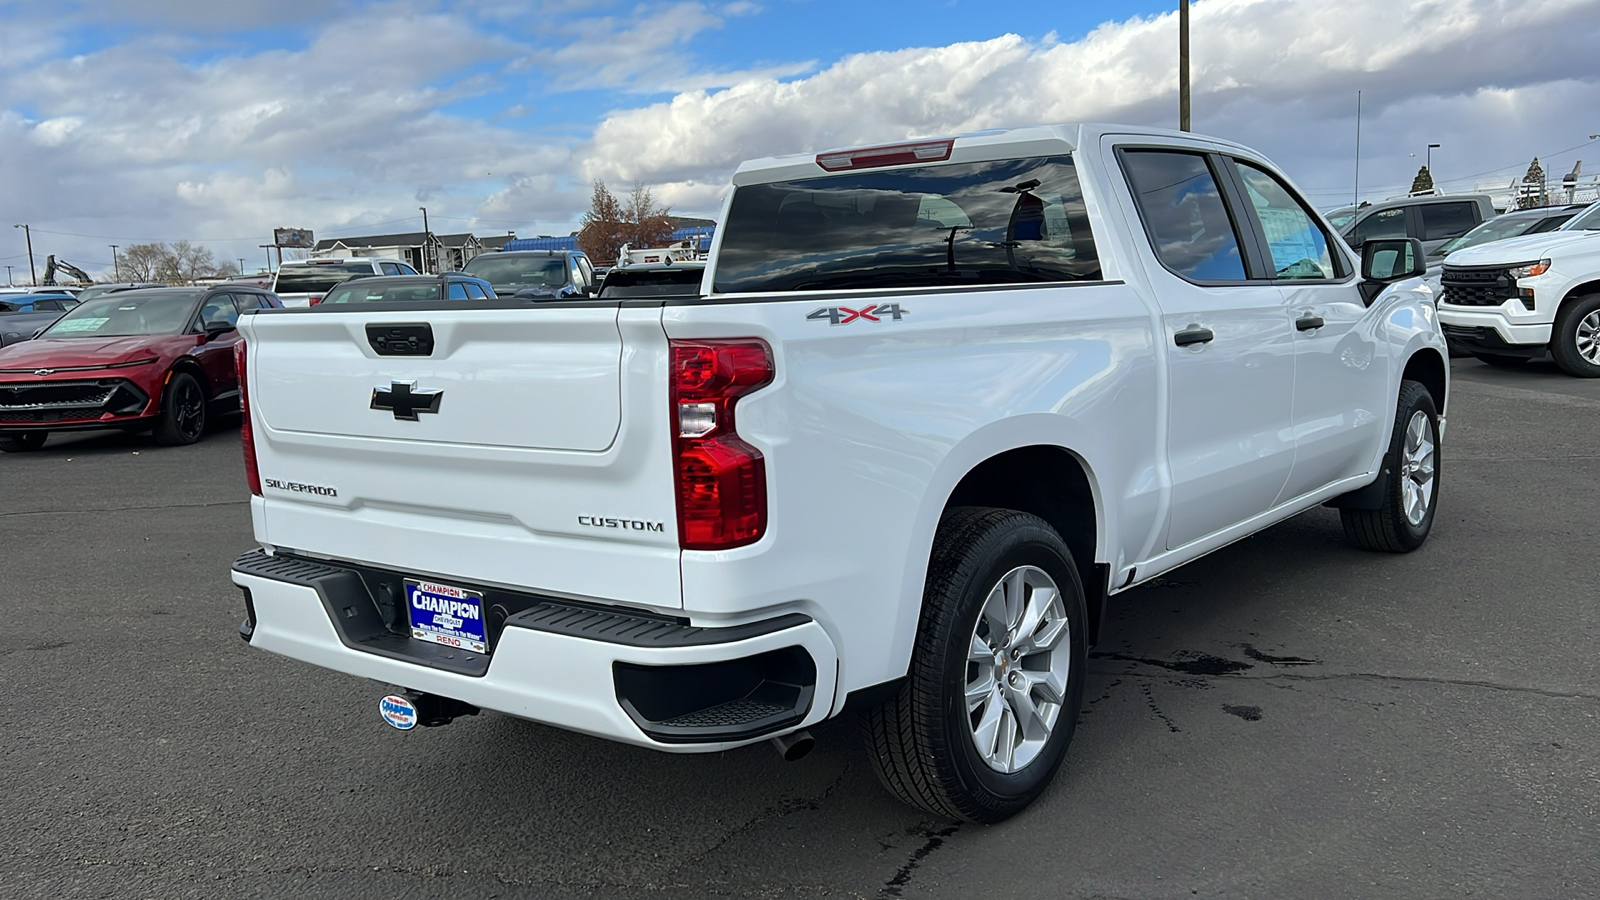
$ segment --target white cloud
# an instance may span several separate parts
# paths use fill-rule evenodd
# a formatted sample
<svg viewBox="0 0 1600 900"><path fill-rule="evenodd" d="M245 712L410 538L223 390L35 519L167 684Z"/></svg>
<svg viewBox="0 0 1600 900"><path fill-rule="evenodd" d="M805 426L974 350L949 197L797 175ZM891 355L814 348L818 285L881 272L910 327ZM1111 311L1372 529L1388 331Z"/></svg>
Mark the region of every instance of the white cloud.
<svg viewBox="0 0 1600 900"><path fill-rule="evenodd" d="M1324 146L1299 148L1325 155L1329 144L1342 145L1348 159L1355 92L1364 88L1369 143L1366 152L1393 157L1397 145L1421 147L1446 131L1457 136L1455 152L1464 158L1474 142L1503 138L1507 121L1495 111L1508 94L1526 103L1576 79L1591 99L1600 80L1590 49L1600 37L1600 5L1592 0L1427 0L1404 5L1387 0L1199 0L1190 14L1196 128L1260 145L1297 146L1296 134L1318 133ZM1176 15L1104 24L1080 41L1032 43L1012 34L980 42L849 56L810 77L796 80L753 79L720 91L694 90L643 108L615 111L599 125L583 162L584 175L609 181L684 184L721 181L742 158L1009 125L1107 119L1173 127L1176 123ZM1568 115L1553 114L1532 124L1564 148L1560 132ZM1339 181L1331 158L1307 174L1314 185ZM1397 166L1362 178L1399 181ZM1591 100L1578 104L1592 117L1600 112ZM1600 120L1570 130L1597 130Z"/></svg>

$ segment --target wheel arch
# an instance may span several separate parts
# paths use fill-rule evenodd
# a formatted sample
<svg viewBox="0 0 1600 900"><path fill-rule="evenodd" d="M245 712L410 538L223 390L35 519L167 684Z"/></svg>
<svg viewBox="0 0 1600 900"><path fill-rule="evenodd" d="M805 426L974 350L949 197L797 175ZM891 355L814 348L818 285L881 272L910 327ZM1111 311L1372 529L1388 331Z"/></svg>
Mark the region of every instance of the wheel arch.
<svg viewBox="0 0 1600 900"><path fill-rule="evenodd" d="M204 369L197 360L186 356L180 358L172 364L167 373L163 378L161 386L163 398L167 386L175 375L180 372L193 376L198 382L202 392L209 403L213 393Z"/></svg>
<svg viewBox="0 0 1600 900"><path fill-rule="evenodd" d="M1078 454L1060 445L1034 444L1005 450L988 457L969 469L951 490L940 512L941 518L950 508L966 506L1007 508L1033 514L1050 524L1066 543L1084 586L1090 645L1097 643L1110 568L1097 562L1102 530L1097 493L1089 466Z"/></svg>
<svg viewBox="0 0 1600 900"><path fill-rule="evenodd" d="M1435 348L1428 346L1417 349L1407 360L1401 376L1401 380L1412 380L1421 383L1428 391L1438 412L1443 415L1446 409L1446 402L1448 390L1448 363L1444 355Z"/></svg>
<svg viewBox="0 0 1600 900"><path fill-rule="evenodd" d="M1557 307L1557 314L1568 304L1588 296L1600 294L1600 278L1573 285L1565 291L1560 302Z"/></svg>

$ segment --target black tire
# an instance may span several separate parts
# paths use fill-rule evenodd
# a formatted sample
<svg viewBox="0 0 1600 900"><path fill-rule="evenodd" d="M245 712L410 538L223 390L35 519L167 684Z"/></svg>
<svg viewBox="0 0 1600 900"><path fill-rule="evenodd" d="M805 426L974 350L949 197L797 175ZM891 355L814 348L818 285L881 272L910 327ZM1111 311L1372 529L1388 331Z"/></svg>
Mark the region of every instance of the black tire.
<svg viewBox="0 0 1600 900"><path fill-rule="evenodd" d="M42 431L30 431L3 435L0 435L0 452L12 453L37 451L43 447L49 434Z"/></svg>
<svg viewBox="0 0 1600 900"><path fill-rule="evenodd" d="M1505 368L1513 368L1522 366L1530 361L1528 357L1512 356L1483 353L1474 353L1474 357L1488 365Z"/></svg>
<svg viewBox="0 0 1600 900"><path fill-rule="evenodd" d="M979 823L998 823L1023 809L1044 791L1065 757L1081 706L1087 652L1083 588L1071 555L1057 533L1039 517L1012 510L967 507L950 510L941 522L932 550L919 625L908 676L898 695L862 716L863 737L875 770L885 788L908 804L946 818ZM1023 567L1034 567L1053 580L1063 604L1067 631L1055 645L1066 654L1066 683L1054 722L1029 761L1010 774L993 768L978 751L973 710L964 698L973 665L967 660L986 601L1003 577ZM1025 655L1017 658L1014 679L1024 668Z"/></svg>
<svg viewBox="0 0 1600 900"><path fill-rule="evenodd" d="M1439 498L1439 445L1438 414L1431 395L1421 383L1408 380L1401 383L1390 447L1385 454L1380 478L1384 483L1382 505L1377 509L1340 509L1345 534L1361 548L1373 551L1401 553L1413 551L1423 544L1431 530ZM1417 483L1408 467L1407 432L1418 413L1422 415L1426 425L1426 438L1433 446L1427 463L1431 489L1417 508L1421 510L1421 517L1409 516L1407 482Z"/></svg>
<svg viewBox="0 0 1600 900"><path fill-rule="evenodd" d="M196 442L203 436L207 417L207 402L205 394L198 380L188 373L178 371L169 381L162 394L162 405L153 430L153 436L157 443L169 446L188 445Z"/></svg>
<svg viewBox="0 0 1600 900"><path fill-rule="evenodd" d="M1572 298L1558 311L1553 328L1550 349L1557 365L1569 375L1591 378L1600 377L1600 294Z"/></svg>

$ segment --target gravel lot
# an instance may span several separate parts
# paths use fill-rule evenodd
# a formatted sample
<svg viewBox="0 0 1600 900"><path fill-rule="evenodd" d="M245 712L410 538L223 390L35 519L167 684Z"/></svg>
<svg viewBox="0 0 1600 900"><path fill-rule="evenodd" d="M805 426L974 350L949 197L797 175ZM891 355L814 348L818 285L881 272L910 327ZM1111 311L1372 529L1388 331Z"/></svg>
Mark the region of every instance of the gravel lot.
<svg viewBox="0 0 1600 900"><path fill-rule="evenodd" d="M1023 816L991 829L932 821L884 796L867 767L851 722L819 728L817 752L790 765L765 745L701 758L660 755L490 714L408 734L389 729L375 712L384 687L251 650L234 635L243 607L227 576L230 560L253 545L235 428L222 426L197 446L172 449L124 435L55 437L40 454L0 456L0 668L0 797L7 847L0 855L0 894L9 897L1006 897L1568 897L1592 894L1600 880L1600 596L1594 526L1600 491L1600 382L1569 379L1544 362L1508 372L1457 359L1437 525L1425 549L1403 558L1362 553L1344 543L1336 513L1318 509L1119 597L1090 669L1086 708L1068 762L1050 792Z"/></svg>

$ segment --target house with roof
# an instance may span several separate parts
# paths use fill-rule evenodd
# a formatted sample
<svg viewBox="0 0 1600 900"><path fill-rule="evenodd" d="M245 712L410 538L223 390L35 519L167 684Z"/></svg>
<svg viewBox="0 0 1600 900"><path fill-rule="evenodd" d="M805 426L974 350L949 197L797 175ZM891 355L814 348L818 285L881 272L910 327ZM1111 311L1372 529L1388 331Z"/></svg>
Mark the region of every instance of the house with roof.
<svg viewBox="0 0 1600 900"><path fill-rule="evenodd" d="M401 259L420 271L460 270L474 257L484 250L483 244L472 233L448 234L415 232L409 233L324 239L317 242L313 252L315 256L340 258L361 257L380 257ZM427 265L424 260L437 260L437 265Z"/></svg>

